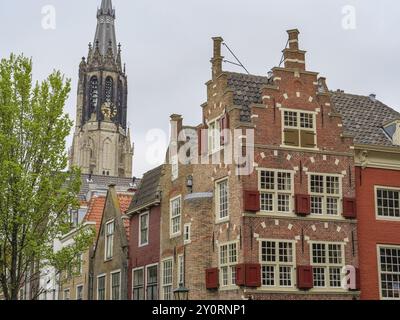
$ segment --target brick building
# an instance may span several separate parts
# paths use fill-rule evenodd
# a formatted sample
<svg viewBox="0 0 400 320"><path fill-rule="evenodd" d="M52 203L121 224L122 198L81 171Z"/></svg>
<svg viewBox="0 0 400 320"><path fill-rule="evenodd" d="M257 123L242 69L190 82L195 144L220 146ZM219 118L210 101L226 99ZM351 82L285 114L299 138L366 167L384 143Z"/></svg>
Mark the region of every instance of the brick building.
<svg viewBox="0 0 400 320"><path fill-rule="evenodd" d="M192 154L187 164L176 162L173 154L162 178L161 225L161 264L160 299L172 299L172 290L182 284L190 290L190 299L352 299L358 297L359 291L350 291L341 287L342 267L346 265L358 267L356 206L355 195L354 145L352 137L344 132L342 117L336 111L324 78L318 77L318 73L307 71L305 65L305 51L299 50L297 30L289 30L289 47L283 51L284 67L275 67L269 76L258 76L222 71L221 38L214 38L214 55L212 59L212 79L207 84L207 102L203 104L203 123L198 127L201 164L195 164L196 155ZM178 133L183 131L183 141L190 141L192 128L183 126L181 117L173 115L171 120ZM244 157L250 170L249 174L239 174L245 166L230 161L228 151L237 145L241 147L234 160ZM173 140L168 151L183 144L177 140Z"/></svg>
<svg viewBox="0 0 400 320"><path fill-rule="evenodd" d="M115 185L110 185L105 201L104 209L102 213L101 220L94 249L90 256L89 285L89 300L128 300L128 280L129 254L128 250L129 236L129 218L126 214L132 199L133 193L117 193Z"/></svg>
<svg viewBox="0 0 400 320"><path fill-rule="evenodd" d="M375 95L367 96L356 96L339 91L333 93L332 97L339 112L343 114L345 130L354 135L355 147L356 181L358 222L358 240L361 282L361 299L400 299L400 114L376 99Z"/></svg>
<svg viewBox="0 0 400 320"><path fill-rule="evenodd" d="M159 297L159 268L160 246L160 200L161 196L160 181L163 169L163 165L156 168L145 173L138 190L133 198L127 214L130 218L129 261L128 288L128 295L131 300L157 300Z"/></svg>

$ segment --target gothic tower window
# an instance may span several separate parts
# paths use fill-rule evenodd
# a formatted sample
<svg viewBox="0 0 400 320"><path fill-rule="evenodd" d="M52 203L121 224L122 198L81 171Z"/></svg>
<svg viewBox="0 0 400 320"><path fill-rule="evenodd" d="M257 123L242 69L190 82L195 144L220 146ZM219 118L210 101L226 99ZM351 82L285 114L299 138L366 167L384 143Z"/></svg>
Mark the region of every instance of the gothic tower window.
<svg viewBox="0 0 400 320"><path fill-rule="evenodd" d="M114 92L113 84L113 80L111 77L107 77L105 83L105 102L112 103L113 99L113 90Z"/></svg>
<svg viewBox="0 0 400 320"><path fill-rule="evenodd" d="M98 78L95 76L93 76L90 80L90 114L92 114L96 110L98 102Z"/></svg>
<svg viewBox="0 0 400 320"><path fill-rule="evenodd" d="M122 119L121 117L122 113L123 95L123 85L121 80L119 80L118 83L118 94L117 107L119 116L119 120L121 124Z"/></svg>

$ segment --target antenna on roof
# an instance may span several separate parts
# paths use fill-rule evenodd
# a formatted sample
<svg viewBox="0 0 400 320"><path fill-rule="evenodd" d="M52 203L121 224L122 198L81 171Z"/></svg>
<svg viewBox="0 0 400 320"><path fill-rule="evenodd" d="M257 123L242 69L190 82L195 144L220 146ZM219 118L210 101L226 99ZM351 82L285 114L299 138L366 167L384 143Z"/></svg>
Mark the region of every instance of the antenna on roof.
<svg viewBox="0 0 400 320"><path fill-rule="evenodd" d="M246 72L247 74L251 74L249 72L241 62L238 58L229 47L225 42L221 43L225 46L235 59L237 62L237 63L229 61L230 60L223 60L224 62L238 66L242 67Z"/></svg>
<svg viewBox="0 0 400 320"><path fill-rule="evenodd" d="M284 61L284 54L283 52L281 59L279 63L279 67L281 67L281 66ZM288 38L286 45L285 46L285 50L287 48L289 43L289 39Z"/></svg>

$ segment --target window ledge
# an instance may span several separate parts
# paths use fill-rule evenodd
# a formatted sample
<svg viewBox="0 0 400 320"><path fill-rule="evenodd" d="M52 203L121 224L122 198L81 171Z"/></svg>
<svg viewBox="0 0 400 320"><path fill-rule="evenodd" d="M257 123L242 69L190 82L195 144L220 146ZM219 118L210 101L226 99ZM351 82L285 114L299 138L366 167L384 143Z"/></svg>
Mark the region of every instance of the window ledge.
<svg viewBox="0 0 400 320"><path fill-rule="evenodd" d="M215 224L221 224L226 223L230 221L230 220L229 216L228 218L221 219L217 219L215 220Z"/></svg>
<svg viewBox="0 0 400 320"><path fill-rule="evenodd" d="M227 286L221 286L219 289L219 291L230 291L237 290L240 288L236 285L231 285Z"/></svg>

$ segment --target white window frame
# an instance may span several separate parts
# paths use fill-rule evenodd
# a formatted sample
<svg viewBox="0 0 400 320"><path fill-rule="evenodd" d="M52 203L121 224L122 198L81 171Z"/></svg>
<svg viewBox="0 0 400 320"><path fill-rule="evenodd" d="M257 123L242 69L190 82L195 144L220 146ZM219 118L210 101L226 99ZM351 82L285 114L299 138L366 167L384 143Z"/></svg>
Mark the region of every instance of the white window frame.
<svg viewBox="0 0 400 320"><path fill-rule="evenodd" d="M104 261L108 261L113 259L114 240L115 232L115 219L114 219L107 221L105 224L105 236ZM109 242L111 237L111 242L110 257L107 256L108 242L108 240ZM113 224L113 232L112 234L108 234L108 226L111 224Z"/></svg>
<svg viewBox="0 0 400 320"><path fill-rule="evenodd" d="M113 275L119 273L119 300L122 300L121 296L121 292L122 284L121 282L122 278L121 269L117 270L115 270L111 272L110 273L110 300L113 300L113 288L112 283Z"/></svg>
<svg viewBox="0 0 400 320"><path fill-rule="evenodd" d="M184 275L185 269L185 259L183 254L181 254L177 256L177 262L178 260L177 267L177 286L179 287L181 283L184 284L185 278L185 273Z"/></svg>
<svg viewBox="0 0 400 320"><path fill-rule="evenodd" d="M149 243L149 230L150 224L149 226L150 218L150 212L148 211L145 212L139 215L139 228L138 245L139 247L143 247L148 245ZM146 220L147 222L147 226L146 235L147 241L142 243L142 218L143 216L147 216Z"/></svg>
<svg viewBox="0 0 400 320"><path fill-rule="evenodd" d="M378 273L379 291L379 295L381 300L391 300L396 301L400 300L400 297L398 298L383 297L382 286L382 282L381 278L382 274L381 263L380 249L384 248L387 249L396 249L400 250L400 245L393 245L377 244L377 257ZM392 275L395 272L391 272Z"/></svg>
<svg viewBox="0 0 400 320"><path fill-rule="evenodd" d="M281 147L296 149L315 150L319 150L317 146L318 145L317 140L317 131L316 120L318 112L314 111L296 109L284 108L280 108L281 112L281 120L282 132ZM299 130L299 146L294 146L286 145L285 143L284 130L286 129L292 129ZM313 132L315 135L315 147L313 148L306 148L301 146L301 130L306 131ZM312 114L313 116L313 128L312 130L308 128L302 128L300 125L300 115L301 113L308 114ZM292 112L297 113L297 126L286 126L285 123L285 112Z"/></svg>
<svg viewBox="0 0 400 320"><path fill-rule="evenodd" d="M157 267L157 296L159 300L160 289L159 288L160 281L159 276L160 275L159 264L157 263L153 264L147 265L146 264L145 271L144 277L145 275L144 289L145 299L148 300L147 290L148 286L148 269L153 267Z"/></svg>
<svg viewBox="0 0 400 320"><path fill-rule="evenodd" d="M346 264L346 260L345 249L346 243L340 241L334 242L336 241L309 241L310 259L310 264L313 268L313 284L314 282L314 268L324 268L324 272L325 286L314 286L313 290L319 291L317 290L346 291L341 286L337 287L332 287L330 284L330 276L329 267L341 268L340 269L341 280L344 275L342 273L342 269ZM342 264L335 264L329 263L329 252L328 245L341 245L341 252ZM325 244L325 263L313 263L313 244Z"/></svg>
<svg viewBox="0 0 400 320"><path fill-rule="evenodd" d="M165 292L165 288L167 287L171 287L171 301L173 298L173 294L174 274L174 261L173 257L169 257L164 259L161 261L161 277L160 281L161 285L161 295L160 300L167 300L164 298ZM164 263L166 263L167 262L171 262L171 282L168 283L164 283L164 279L165 271Z"/></svg>
<svg viewBox="0 0 400 320"><path fill-rule="evenodd" d="M296 240L278 239L259 239L259 261L261 265L261 284L263 279L263 266L274 266L274 281L275 285L271 286L272 285L262 285L262 289L285 290L297 290L296 287ZM262 246L263 242L275 242L275 262L271 262L263 261L262 252ZM292 246L292 262L279 262L279 243L290 243ZM291 278L291 286L281 286L279 282L280 282L280 274L279 267L292 267Z"/></svg>
<svg viewBox="0 0 400 320"><path fill-rule="evenodd" d="M322 197L322 214L316 214L311 212L309 217L314 218L319 218L340 219L344 219L342 215L343 211L343 174L329 173L307 172L308 184L308 193L310 196L311 206L312 208L312 197ZM315 175L323 177L323 183L324 193L319 193L311 192L311 176ZM339 194L329 194L326 189L327 183L326 184L327 177L337 177L339 181ZM338 198L338 210L336 215L327 214L327 198Z"/></svg>
<svg viewBox="0 0 400 320"><path fill-rule="evenodd" d="M375 211L375 215L377 220L390 221L400 221L400 216L398 217L394 217L379 215L378 204L378 198L377 194L378 190L392 191L397 192L400 194L400 188L396 187L393 187L376 185L374 187L374 191Z"/></svg>
<svg viewBox="0 0 400 320"><path fill-rule="evenodd" d="M68 301L70 301L71 300L70 291L71 293L70 288L66 288L68 289L64 289L63 292L63 300ZM66 299L66 294L68 291L68 299Z"/></svg>
<svg viewBox="0 0 400 320"><path fill-rule="evenodd" d="M191 223L188 223L184 224L184 244L188 244L191 243ZM187 240L186 238L187 235Z"/></svg>
<svg viewBox="0 0 400 320"><path fill-rule="evenodd" d="M295 172L296 171L292 170L270 169L268 168L257 168L258 174L258 189L260 193L260 203L261 205L262 194L272 194L273 207L273 211L264 210L263 211L261 207L259 212L271 215L278 215L285 216L294 215L294 182ZM290 174L291 187L290 191L286 191L278 190L278 173L283 173ZM261 175L263 171L272 172L274 173L274 189L263 189L261 181ZM282 211L278 211L278 195L280 194L285 195L289 195L289 211L286 212Z"/></svg>
<svg viewBox="0 0 400 320"><path fill-rule="evenodd" d="M215 189L214 187L215 193L215 205L216 219L216 223L220 223L229 221L230 217L230 213L229 212L230 208L229 203L229 180L226 176L225 178L220 179L215 182ZM221 217L220 202L221 201L220 194L220 186L222 183L226 183L226 200L227 212L227 216L223 217Z"/></svg>
<svg viewBox="0 0 400 320"><path fill-rule="evenodd" d="M179 175L179 159L178 155L175 155L171 157L171 181L174 181L178 179Z"/></svg>
<svg viewBox="0 0 400 320"><path fill-rule="evenodd" d="M134 297L134 291L135 287L134 283L135 277L134 278L135 272L142 270L143 272L143 286L142 284L143 292L143 297L145 301L146 299L146 272L145 267L138 267L132 269L132 294L131 299L135 301L141 301L139 300L135 300Z"/></svg>
<svg viewBox="0 0 400 320"><path fill-rule="evenodd" d="M180 195L171 199L170 200L170 238L174 238L179 236L181 235L182 223L182 196ZM175 216L173 218L173 209L172 204L176 201L178 200L179 198L179 215ZM173 219L177 218L179 216L179 229L178 231L174 233L173 230Z"/></svg>
<svg viewBox="0 0 400 320"><path fill-rule="evenodd" d="M99 300L99 279L103 277L104 277L104 300L107 300L107 275L108 274L104 273L97 276L96 295L96 299Z"/></svg>
<svg viewBox="0 0 400 320"><path fill-rule="evenodd" d="M207 122L208 128L207 132L208 132L207 138L208 140L208 151L209 155L213 154L220 151L222 147L221 144L220 120L221 116L218 117L211 120ZM211 128L214 127L213 129Z"/></svg>
<svg viewBox="0 0 400 320"><path fill-rule="evenodd" d="M231 242L226 242L219 244L218 245L218 258L219 278L220 287L223 288L237 288L236 281L236 266L239 262L239 242L237 241L229 241ZM230 262L230 256L231 256L229 248L232 244L236 244L236 261L234 262ZM223 247L226 246L227 248L227 263L222 264L221 261L221 248ZM227 280L228 282L225 286L224 282L222 268L228 268L227 273ZM232 279L235 279L235 282L232 281Z"/></svg>
<svg viewBox="0 0 400 320"><path fill-rule="evenodd" d="M82 300L84 300L84 284L80 284L76 286L76 300L78 300L78 288L82 288Z"/></svg>

